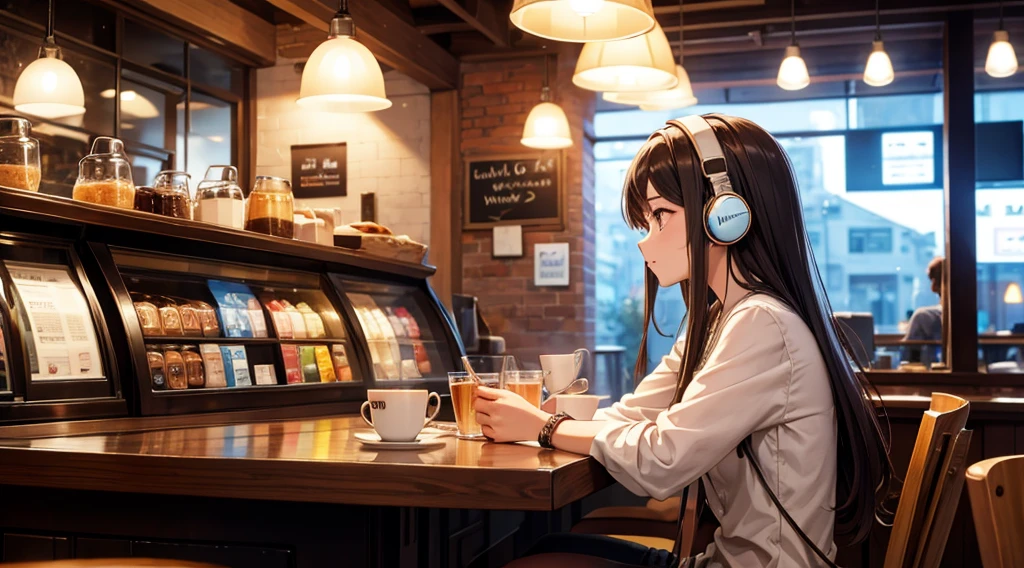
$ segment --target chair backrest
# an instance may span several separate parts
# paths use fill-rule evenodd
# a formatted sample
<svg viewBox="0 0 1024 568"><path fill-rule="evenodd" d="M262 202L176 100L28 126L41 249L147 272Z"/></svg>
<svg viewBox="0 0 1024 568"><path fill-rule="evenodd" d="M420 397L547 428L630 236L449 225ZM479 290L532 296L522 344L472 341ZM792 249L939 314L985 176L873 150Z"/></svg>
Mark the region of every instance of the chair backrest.
<svg viewBox="0 0 1024 568"><path fill-rule="evenodd" d="M966 474L966 481L978 539L983 568L1010 568L1024 566L1024 478L1024 455L992 458L979 462L969 467Z"/></svg>
<svg viewBox="0 0 1024 568"><path fill-rule="evenodd" d="M931 568L939 565L963 486L966 455L972 432L964 429L969 413L969 403L961 398L943 393L933 393L929 410L924 413L900 498L884 564L885 568Z"/></svg>

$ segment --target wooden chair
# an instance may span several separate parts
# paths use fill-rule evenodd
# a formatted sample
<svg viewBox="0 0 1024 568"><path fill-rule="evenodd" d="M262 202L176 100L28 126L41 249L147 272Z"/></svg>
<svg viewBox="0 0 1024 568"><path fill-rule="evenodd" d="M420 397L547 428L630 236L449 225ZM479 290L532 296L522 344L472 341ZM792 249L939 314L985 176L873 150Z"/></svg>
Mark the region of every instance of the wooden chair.
<svg viewBox="0 0 1024 568"><path fill-rule="evenodd" d="M1011 568L1024 566L1024 455L992 458L979 462L969 467L966 474L968 491L979 544L980 554L984 568Z"/></svg>
<svg viewBox="0 0 1024 568"><path fill-rule="evenodd" d="M223 566L205 563L177 560L145 558L118 558L116 559L77 559L31 562L6 563L1 566L5 568L227 568Z"/></svg>
<svg viewBox="0 0 1024 568"><path fill-rule="evenodd" d="M969 403L964 399L947 394L933 393L929 410L924 413L901 494L884 564L884 568L930 568L939 566L963 486L966 454L970 443L971 431L964 429L969 413Z"/></svg>

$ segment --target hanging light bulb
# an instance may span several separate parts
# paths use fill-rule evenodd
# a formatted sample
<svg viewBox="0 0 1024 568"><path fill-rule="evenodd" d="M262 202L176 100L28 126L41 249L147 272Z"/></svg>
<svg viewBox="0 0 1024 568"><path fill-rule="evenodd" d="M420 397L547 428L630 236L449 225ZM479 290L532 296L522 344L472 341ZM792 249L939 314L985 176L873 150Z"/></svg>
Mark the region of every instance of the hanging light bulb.
<svg viewBox="0 0 1024 568"><path fill-rule="evenodd" d="M876 0L876 31L875 38L873 42L873 50L867 61L863 77L864 82L870 86L879 87L890 84L894 79L894 70L890 59L884 48L880 24L880 11L879 0Z"/></svg>
<svg viewBox="0 0 1024 568"><path fill-rule="evenodd" d="M1018 68L1018 63L1013 46L1009 42L1009 36L1003 25L1003 6L1000 0L999 27L994 33L993 40L990 45L986 60L985 69L988 74L995 78L1004 78L1015 74Z"/></svg>
<svg viewBox="0 0 1024 568"><path fill-rule="evenodd" d="M669 89L675 87L678 83L672 51L664 31L657 24L654 29L643 35L629 39L609 42L587 43L581 51L572 81L577 87L598 92L631 92Z"/></svg>
<svg viewBox="0 0 1024 568"><path fill-rule="evenodd" d="M651 0L515 0L509 18L515 26L531 34L552 40L581 43L619 40L637 36L650 31L656 23Z"/></svg>
<svg viewBox="0 0 1024 568"><path fill-rule="evenodd" d="M796 39L795 28L795 0L791 0L791 45L786 48L784 58L780 66L777 78L777 85L783 89L793 91L802 89L808 86L810 82L808 71L805 63L801 55L800 49Z"/></svg>
<svg viewBox="0 0 1024 568"><path fill-rule="evenodd" d="M605 92L602 96L604 100L621 104L638 105L642 111L657 111L683 108L697 104L698 100L694 95L691 83L687 72L684 66L684 17L683 0L680 0L680 29L679 48L680 52L679 63L676 67L676 74L679 82L675 87L665 90L641 92Z"/></svg>
<svg viewBox="0 0 1024 568"><path fill-rule="evenodd" d="M348 11L348 0L340 0L339 9L330 23L330 33L327 40L315 49L303 69L300 86L300 93L297 103L303 107L332 112L371 112L389 108L393 105L386 97L383 75L379 65L369 50L355 39L355 25Z"/></svg>
<svg viewBox="0 0 1024 568"><path fill-rule="evenodd" d="M1003 301L1007 304L1020 304L1024 303L1024 295L1022 292L1021 286L1016 282L1010 282L1005 289Z"/></svg>
<svg viewBox="0 0 1024 568"><path fill-rule="evenodd" d="M527 118L521 141L524 146L539 149L560 149L569 147L573 145L568 120L565 113L561 107L551 101L551 92L548 83L548 58L545 56L545 72L541 98L542 102L538 104L532 109Z"/></svg>
<svg viewBox="0 0 1024 568"><path fill-rule="evenodd" d="M55 44L54 33L54 2L50 0L46 34L37 59L25 67L16 83L13 98L14 107L19 112L52 119L81 115L85 113L83 88L80 79L72 67L64 61L60 48Z"/></svg>

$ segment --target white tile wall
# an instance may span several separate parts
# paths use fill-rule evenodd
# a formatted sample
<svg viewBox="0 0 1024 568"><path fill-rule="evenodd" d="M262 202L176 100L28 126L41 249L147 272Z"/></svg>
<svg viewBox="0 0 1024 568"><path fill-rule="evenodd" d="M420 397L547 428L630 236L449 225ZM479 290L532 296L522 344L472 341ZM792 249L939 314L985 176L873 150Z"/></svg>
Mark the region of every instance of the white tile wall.
<svg viewBox="0 0 1024 568"><path fill-rule="evenodd" d="M302 109L296 104L301 74L295 70L295 60L280 59L275 66L257 70L257 138L256 174L291 178L290 145L346 142L348 154L347 197L302 200L301 204L314 207L341 207L346 223L359 220L360 195L369 191L377 194L378 221L398 234L405 234L422 243L429 244L430 225L430 94L426 87L395 71L385 73L386 92L393 105L390 109L368 114L329 114Z"/></svg>

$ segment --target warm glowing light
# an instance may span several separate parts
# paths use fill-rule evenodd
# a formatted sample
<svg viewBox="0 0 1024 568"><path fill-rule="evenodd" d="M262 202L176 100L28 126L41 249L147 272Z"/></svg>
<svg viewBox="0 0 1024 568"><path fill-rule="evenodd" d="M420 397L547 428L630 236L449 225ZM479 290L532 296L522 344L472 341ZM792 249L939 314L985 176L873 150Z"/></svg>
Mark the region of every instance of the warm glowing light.
<svg viewBox="0 0 1024 568"><path fill-rule="evenodd" d="M655 91L674 88L678 83L675 60L669 43L661 27L656 25L653 30L641 36L624 40L586 44L580 54L572 81L577 87L599 92L622 92Z"/></svg>
<svg viewBox="0 0 1024 568"><path fill-rule="evenodd" d="M43 48L43 55L25 67L18 79L14 89L13 103L16 110L27 114L54 119L85 114L84 93L81 82L77 74L69 64L62 60L59 48L54 46L47 46Z"/></svg>
<svg viewBox="0 0 1024 568"><path fill-rule="evenodd" d="M1016 282L1010 282L1006 288L1003 299L1005 304L1020 304L1024 303L1024 294L1022 294L1022 287Z"/></svg>
<svg viewBox="0 0 1024 568"><path fill-rule="evenodd" d="M1008 32L1004 30L997 30L994 34L992 43L990 45L986 60L985 69L988 74L995 78L1003 78L1011 76L1016 73L1018 67L1018 63L1013 46L1009 42Z"/></svg>
<svg viewBox="0 0 1024 568"><path fill-rule="evenodd" d="M567 118L562 108L551 102L541 102L532 109L525 124L521 143L525 146L540 149L557 149L571 147L573 143Z"/></svg>
<svg viewBox="0 0 1024 568"><path fill-rule="evenodd" d="M315 49L304 67L300 85L299 105L307 108L332 112L371 112L389 108L393 104L386 97L383 75L379 65L369 50L351 36L354 30L350 17L332 19L332 35Z"/></svg>
<svg viewBox="0 0 1024 568"><path fill-rule="evenodd" d="M599 12L604 4L604 0L568 0L570 6L575 13L582 17L589 17Z"/></svg>
<svg viewBox="0 0 1024 568"><path fill-rule="evenodd" d="M602 95L604 100L621 104L636 105L645 111L656 111L683 108L697 104L698 100L694 95L688 73L681 65L677 65L677 76L679 81L676 87L668 90L640 92L607 92Z"/></svg>
<svg viewBox="0 0 1024 568"><path fill-rule="evenodd" d="M884 48L883 41L873 41L873 50L866 64L863 79L865 83L871 86L880 87L890 84L894 79L894 70L890 59Z"/></svg>
<svg viewBox="0 0 1024 568"><path fill-rule="evenodd" d="M801 56L799 46L793 45L786 48L785 57L780 66L777 79L778 86L786 90L794 91L802 89L808 86L810 82L808 71L805 62Z"/></svg>
<svg viewBox="0 0 1024 568"><path fill-rule="evenodd" d="M515 26L531 34L552 40L581 43L622 40L649 32L656 25L651 0L515 0L509 18Z"/></svg>

